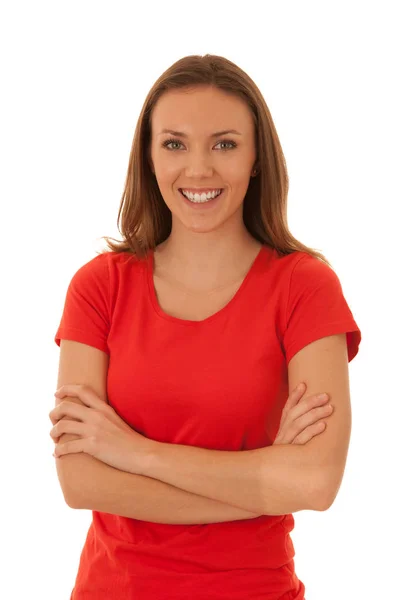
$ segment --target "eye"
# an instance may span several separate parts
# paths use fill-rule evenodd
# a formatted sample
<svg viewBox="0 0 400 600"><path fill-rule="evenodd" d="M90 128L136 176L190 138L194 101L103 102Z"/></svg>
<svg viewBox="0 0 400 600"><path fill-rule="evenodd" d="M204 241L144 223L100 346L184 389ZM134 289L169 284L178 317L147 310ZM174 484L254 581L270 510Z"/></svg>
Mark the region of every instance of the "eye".
<svg viewBox="0 0 400 600"><path fill-rule="evenodd" d="M182 143L177 140L173 139L168 139L170 140L166 140L162 145L162 146L167 148L169 150L175 150L175 148L169 148L168 146L171 144L180 144Z"/></svg>
<svg viewBox="0 0 400 600"><path fill-rule="evenodd" d="M180 141L176 139L169 139L165 141L164 141L162 145L164 147L172 151L180 149L178 148L171 148L170 145L173 144L182 145ZM221 149L222 151L226 151L235 148L237 145L234 141L230 140L223 140L219 142L218 141L217 145L222 144L229 144L230 146L231 147Z"/></svg>
<svg viewBox="0 0 400 600"><path fill-rule="evenodd" d="M220 144L230 144L231 146L231 148L225 148L225 150L228 150L236 147L237 146L235 142L230 140L224 140L217 143ZM223 148L222 150L224 150Z"/></svg>

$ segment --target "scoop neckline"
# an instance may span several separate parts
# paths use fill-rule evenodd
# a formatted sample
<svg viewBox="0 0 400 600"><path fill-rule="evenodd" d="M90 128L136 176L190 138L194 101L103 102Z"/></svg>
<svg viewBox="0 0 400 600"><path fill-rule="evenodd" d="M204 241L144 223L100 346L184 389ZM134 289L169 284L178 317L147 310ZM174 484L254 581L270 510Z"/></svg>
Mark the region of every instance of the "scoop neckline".
<svg viewBox="0 0 400 600"><path fill-rule="evenodd" d="M160 306L156 295L153 276L154 270L154 250L149 251L149 259L146 262L146 276L150 300L153 308L156 314L163 319L172 323L191 326L200 326L215 320L226 313L240 298L244 290L256 269L267 246L262 245L245 276L240 286L234 295L225 306L224 306L215 313L204 319L200 320L187 320L167 314Z"/></svg>

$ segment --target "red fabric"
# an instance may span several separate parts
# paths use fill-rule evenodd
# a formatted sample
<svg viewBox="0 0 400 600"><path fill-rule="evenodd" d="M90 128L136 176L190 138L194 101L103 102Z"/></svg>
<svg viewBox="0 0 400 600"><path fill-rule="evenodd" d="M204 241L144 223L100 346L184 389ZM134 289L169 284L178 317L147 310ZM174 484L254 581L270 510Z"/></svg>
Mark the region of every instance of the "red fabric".
<svg viewBox="0 0 400 600"><path fill-rule="evenodd" d="M161 442L233 451L261 448L272 444L278 429L282 409L288 397L287 363L302 347L322 337L347 332L349 362L357 355L361 334L345 299L337 275L326 264L301 251L279 258L274 249L263 246L236 295L222 310L200 322L182 320L165 314L158 304L152 280L153 253L143 260L121 253L104 253L87 262L73 276L67 292L63 314L55 339L59 346L61 337L94 346L110 355L107 388L108 401L133 428L147 437ZM213 524L185 525L158 524L93 511L93 518L81 556L79 568L72 596L73 600L155 600L203 599L234 600L304 600L304 584L297 578L294 568L294 550L290 534L295 523L292 514Z"/></svg>

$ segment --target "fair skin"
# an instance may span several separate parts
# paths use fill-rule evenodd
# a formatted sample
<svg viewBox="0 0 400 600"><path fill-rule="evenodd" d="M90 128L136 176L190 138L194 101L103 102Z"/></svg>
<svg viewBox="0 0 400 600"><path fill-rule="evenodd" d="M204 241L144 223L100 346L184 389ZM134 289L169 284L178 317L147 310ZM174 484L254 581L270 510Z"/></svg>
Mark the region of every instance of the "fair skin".
<svg viewBox="0 0 400 600"><path fill-rule="evenodd" d="M95 490L85 493L80 490L85 499L79 502L75 501L74 507L98 510L151 521L156 518L155 522L185 523L195 515L193 522L200 523L197 510L201 512L203 519L207 511L206 522L219 522L218 505L203 505L197 500L200 496L218 501L231 507L230 517L222 520L249 518L263 514L283 514L311 508L310 484L314 485L309 470L312 465L302 463L300 455L289 453L283 462L277 457L279 464L274 466L272 456L269 462L268 494L268 504L264 506L262 478L260 471L263 450L232 452L224 452L158 443L146 438L130 428L95 391L84 385L64 385L56 392L57 406L50 412L49 416L54 426L50 434L56 443L55 454L57 459L64 455L83 452L114 468L96 479ZM273 447L290 448L297 444L304 445L324 430L323 421L333 412L326 404L327 398L305 397L306 385L300 384L290 395L283 411L279 430ZM185 504L178 504L177 511L160 521L160 510L147 502L147 507L139 506L135 490L130 490L130 481L119 479L117 473L123 472L149 477L162 483L172 478L174 488L183 492L195 486L194 498L175 494L174 501ZM303 492L302 467L307 469L307 493ZM122 494L110 496L107 489L118 488L120 484ZM167 500L165 488L157 488L157 492ZM71 434L78 436L59 443L59 439ZM90 467L98 471L99 461ZM245 512L232 513L232 507ZM88 483L81 483L81 487L87 487ZM189 512L181 511L185 506ZM89 499L94 492L93 502ZM130 507L130 499L135 503ZM245 507L254 504L255 508Z"/></svg>
<svg viewBox="0 0 400 600"><path fill-rule="evenodd" d="M156 272L158 267L168 274L181 288L200 295L244 276L262 246L248 232L243 221L243 202L256 161L255 130L250 110L243 100L209 86L198 86L194 89L183 89L166 92L158 101L153 111L151 122L151 165L164 200L172 215L172 229L169 238L157 247L154 257ZM179 188L191 189L204 188L224 188L224 193L212 204L190 204L181 195ZM239 132L212 137L213 133L233 129ZM179 136L163 133L164 129L182 132L186 136ZM167 146L162 145L171 139L175 140Z"/></svg>
<svg viewBox="0 0 400 600"><path fill-rule="evenodd" d="M186 446L154 442L127 428L103 403L77 386L65 386L59 397L76 396L87 406L76 407L67 401L50 415L57 425L53 434L56 439L63 433L75 433L81 436L80 440L68 442L56 452L57 457L70 452L86 452L115 468L159 480L191 493L204 496L258 514L284 514L306 509L323 510L330 506L339 488L346 459L351 421L346 339L344 333L338 333L315 341L296 353L288 365L289 387L292 391L300 381L305 381L310 397L325 390L336 400L331 427L320 436L322 429L314 429L312 438L298 444L280 437L280 444L256 450L236 452L224 452ZM260 245L247 231L243 222L243 201L256 160L253 122L247 105L240 100L213 88L202 86L193 91L181 90L167 93L158 100L152 118L151 163L162 195L172 214L172 231L167 240L158 246L154 259L181 286L200 296L244 273L258 253ZM192 206L184 200L178 188L224 188L224 194L209 206ZM233 128L241 133L212 139L214 132ZM186 136L173 136L161 132L165 128L182 131ZM175 150L168 150L162 144L172 136L176 142L169 144ZM331 410L318 415L319 419L331 414ZM79 421L59 420L71 416ZM282 422L291 421L284 413Z"/></svg>

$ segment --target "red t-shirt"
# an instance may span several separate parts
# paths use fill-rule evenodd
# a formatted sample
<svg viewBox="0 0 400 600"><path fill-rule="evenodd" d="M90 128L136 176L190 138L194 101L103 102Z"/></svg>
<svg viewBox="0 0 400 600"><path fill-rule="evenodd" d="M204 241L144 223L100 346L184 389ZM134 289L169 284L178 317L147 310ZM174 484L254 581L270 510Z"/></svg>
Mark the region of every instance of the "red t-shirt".
<svg viewBox="0 0 400 600"><path fill-rule="evenodd" d="M296 252L280 258L274 249L263 245L238 291L225 307L202 321L183 320L166 314L159 306L152 279L153 251L142 261L130 254L111 252L100 254L82 266L74 275L68 288L62 319L54 340L69 339L93 346L110 355L107 384L108 402L136 431L155 441L226 451L250 450L272 445L278 430L282 409L289 395L287 365L294 354L311 342L323 337L346 332L349 363L357 353L361 334L345 299L336 273L324 263L304 252ZM294 550L290 534L295 522L291 514L212 524L177 525L154 523L93 511L93 519L82 551L78 573L71 599L76 600L202 600L206 598L224 600L303 600L305 587L294 571Z"/></svg>

